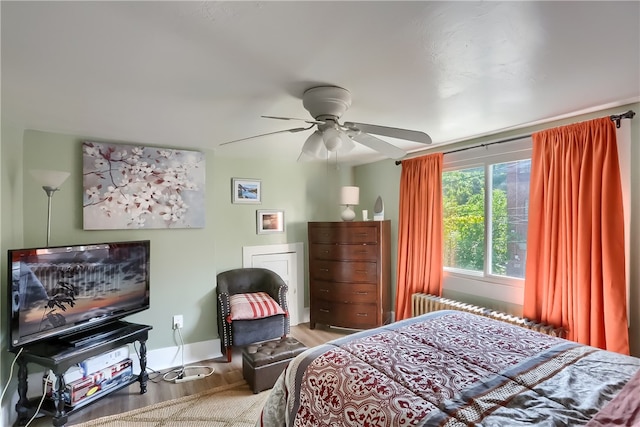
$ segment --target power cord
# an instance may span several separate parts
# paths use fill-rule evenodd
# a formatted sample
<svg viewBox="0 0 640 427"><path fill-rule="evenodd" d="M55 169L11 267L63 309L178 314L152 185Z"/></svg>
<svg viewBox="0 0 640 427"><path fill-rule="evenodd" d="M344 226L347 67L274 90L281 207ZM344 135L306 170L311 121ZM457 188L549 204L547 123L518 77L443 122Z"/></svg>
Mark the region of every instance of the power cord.
<svg viewBox="0 0 640 427"><path fill-rule="evenodd" d="M147 366L145 370L149 374L148 379L148 381L153 383L156 384L161 382L164 380L163 379L159 377L162 377L167 374L160 371L156 370L148 366ZM138 358L139 361L140 359L140 355L139 351L137 347L134 342L133 347L135 352Z"/></svg>
<svg viewBox="0 0 640 427"><path fill-rule="evenodd" d="M0 402L2 401L8 389L11 380L13 376L14 367L18 359L24 348L23 346L18 352L14 358L10 366L10 370L8 378L6 383L0 395ZM28 427L31 423L39 414L43 403L46 396L46 392L43 392L42 396L36 409L33 415L30 420L26 423L24 427ZM53 388L52 372L50 372L47 378L47 383L51 383Z"/></svg>
<svg viewBox="0 0 640 427"><path fill-rule="evenodd" d="M179 368L166 372L163 376L163 380L176 383L184 382L207 377L211 375L215 372L215 368L208 366L184 366L184 343L180 328L177 328L178 334L180 338L180 342L179 349L181 353L181 365ZM202 373L191 375L186 375L186 369L208 369L209 372L202 374Z"/></svg>
<svg viewBox="0 0 640 427"><path fill-rule="evenodd" d="M10 369L9 376L0 396L0 404L6 393L13 375L14 366L23 350L22 346L14 358L10 366Z"/></svg>
<svg viewBox="0 0 640 427"><path fill-rule="evenodd" d="M46 390L47 385L51 384L52 390L52 394L55 389L55 384L54 380L55 378L54 374L50 371L46 379L45 390L43 390L42 396L36 409L33 415L25 425L24 427L28 427L39 414L43 403L46 396L47 395ZM60 399L63 399L63 396L59 396Z"/></svg>

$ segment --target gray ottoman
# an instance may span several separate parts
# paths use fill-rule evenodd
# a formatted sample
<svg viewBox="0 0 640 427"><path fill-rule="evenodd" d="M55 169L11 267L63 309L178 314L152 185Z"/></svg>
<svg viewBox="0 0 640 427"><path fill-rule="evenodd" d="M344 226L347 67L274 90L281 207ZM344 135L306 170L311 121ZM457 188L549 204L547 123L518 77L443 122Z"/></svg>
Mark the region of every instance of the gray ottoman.
<svg viewBox="0 0 640 427"><path fill-rule="evenodd" d="M290 361L297 355L308 348L291 336L279 339L247 346L243 351L243 377L248 382L254 394L273 387L278 377L284 370Z"/></svg>

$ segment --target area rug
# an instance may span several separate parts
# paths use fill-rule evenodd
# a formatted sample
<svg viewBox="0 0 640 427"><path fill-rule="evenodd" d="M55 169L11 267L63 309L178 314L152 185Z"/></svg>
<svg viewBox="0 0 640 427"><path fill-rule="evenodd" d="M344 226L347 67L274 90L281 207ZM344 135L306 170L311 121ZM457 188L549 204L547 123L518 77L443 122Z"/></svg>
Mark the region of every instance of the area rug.
<svg viewBox="0 0 640 427"><path fill-rule="evenodd" d="M120 414L100 418L79 424L73 425L73 427L203 427L247 427L254 426L260 415L261 410L269 394L269 390L257 394L253 394L247 383L243 381L193 395L163 402Z"/></svg>

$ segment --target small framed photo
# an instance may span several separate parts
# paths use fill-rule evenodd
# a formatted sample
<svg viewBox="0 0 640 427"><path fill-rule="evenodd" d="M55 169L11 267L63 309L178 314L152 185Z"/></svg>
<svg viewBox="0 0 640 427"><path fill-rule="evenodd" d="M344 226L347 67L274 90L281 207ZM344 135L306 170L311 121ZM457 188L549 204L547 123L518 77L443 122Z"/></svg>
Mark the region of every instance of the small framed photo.
<svg viewBox="0 0 640 427"><path fill-rule="evenodd" d="M284 211L280 210L257 210L257 234L261 234L284 233Z"/></svg>
<svg viewBox="0 0 640 427"><path fill-rule="evenodd" d="M247 203L256 204L261 204L261 180L251 179L232 178L232 203L237 204Z"/></svg>

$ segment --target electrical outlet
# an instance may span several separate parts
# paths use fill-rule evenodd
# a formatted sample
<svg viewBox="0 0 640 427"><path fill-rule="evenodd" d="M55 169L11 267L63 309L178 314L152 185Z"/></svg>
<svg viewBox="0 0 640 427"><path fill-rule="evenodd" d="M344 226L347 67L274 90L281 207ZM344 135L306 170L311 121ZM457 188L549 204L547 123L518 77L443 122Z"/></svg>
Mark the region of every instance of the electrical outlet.
<svg viewBox="0 0 640 427"><path fill-rule="evenodd" d="M177 329L181 329L183 326L183 315L174 315L173 318L172 323L172 327L174 330Z"/></svg>

